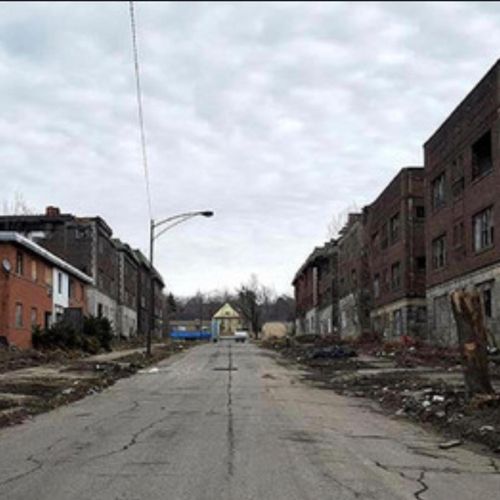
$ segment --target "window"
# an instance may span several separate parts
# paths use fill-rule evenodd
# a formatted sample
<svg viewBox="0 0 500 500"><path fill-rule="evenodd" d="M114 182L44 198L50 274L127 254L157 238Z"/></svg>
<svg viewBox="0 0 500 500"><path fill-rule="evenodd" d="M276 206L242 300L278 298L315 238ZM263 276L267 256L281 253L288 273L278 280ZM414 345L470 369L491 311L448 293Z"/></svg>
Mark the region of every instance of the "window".
<svg viewBox="0 0 500 500"><path fill-rule="evenodd" d="M23 326L23 305L20 303L16 303L15 310L15 324L16 328L22 328Z"/></svg>
<svg viewBox="0 0 500 500"><path fill-rule="evenodd" d="M493 214L492 207L489 207L473 217L474 249L476 252L493 246L494 237Z"/></svg>
<svg viewBox="0 0 500 500"><path fill-rule="evenodd" d="M444 172L432 181L432 208L437 209L443 207L445 204L445 174Z"/></svg>
<svg viewBox="0 0 500 500"><path fill-rule="evenodd" d="M45 267L45 284L51 286L52 284L52 271L49 267Z"/></svg>
<svg viewBox="0 0 500 500"><path fill-rule="evenodd" d="M459 221L461 222L456 223L453 228L453 246L456 247L460 247L464 245L464 236L465 238L464 229L464 225L463 221Z"/></svg>
<svg viewBox="0 0 500 500"><path fill-rule="evenodd" d="M451 318L450 312L449 299L447 295L443 295L438 297L434 298L433 305L433 325L435 329L447 328L449 326Z"/></svg>
<svg viewBox="0 0 500 500"><path fill-rule="evenodd" d="M376 298L378 298L380 294L380 278L379 274L376 274L374 278L373 286L375 299Z"/></svg>
<svg viewBox="0 0 500 500"><path fill-rule="evenodd" d="M400 218L400 214L398 212L397 214L393 216L390 220L390 235L391 243L393 243L397 241L399 237Z"/></svg>
<svg viewBox="0 0 500 500"><path fill-rule="evenodd" d="M75 285L74 280L71 278L69 278L69 283L68 287L69 287L68 291L69 299L74 298L75 289L74 291Z"/></svg>
<svg viewBox="0 0 500 500"><path fill-rule="evenodd" d="M102 303L98 303L97 311L97 315L98 317L102 317L103 315L103 305Z"/></svg>
<svg viewBox="0 0 500 500"><path fill-rule="evenodd" d="M58 293L61 294L62 294L62 281L63 281L62 277L62 273L60 272L59 271L57 275L58 279Z"/></svg>
<svg viewBox="0 0 500 500"><path fill-rule="evenodd" d="M402 313L401 309L398 309L393 312L393 331L395 336L401 336L402 334L402 324L403 322Z"/></svg>
<svg viewBox="0 0 500 500"><path fill-rule="evenodd" d="M23 275L24 273L24 268L23 255L19 250L16 254L16 273L20 275Z"/></svg>
<svg viewBox="0 0 500 500"><path fill-rule="evenodd" d="M399 262L396 263L391 266L391 281L392 289L395 290L399 289L401 285L401 267Z"/></svg>
<svg viewBox="0 0 500 500"><path fill-rule="evenodd" d="M438 269L444 267L446 263L446 240L445 235L435 238L432 242L432 265L433 269Z"/></svg>
<svg viewBox="0 0 500 500"><path fill-rule="evenodd" d="M463 156L461 155L452 162L451 170L452 184L452 194L454 199L460 197L463 192L465 184L464 177L464 165Z"/></svg>
<svg viewBox="0 0 500 500"><path fill-rule="evenodd" d="M382 228L381 248L382 249L383 249L387 248L388 244L388 239L387 224L384 224Z"/></svg>
<svg viewBox="0 0 500 500"><path fill-rule="evenodd" d="M353 287L356 287L357 285L357 274L355 269L354 268L351 272L351 283Z"/></svg>
<svg viewBox="0 0 500 500"><path fill-rule="evenodd" d="M52 314L49 312L45 312L45 329L47 329L51 326L52 322Z"/></svg>
<svg viewBox="0 0 500 500"><path fill-rule="evenodd" d="M492 297L491 290L489 287L488 289L484 289L482 292L482 298L484 310L484 314L486 318L491 318L492 316Z"/></svg>
<svg viewBox="0 0 500 500"><path fill-rule="evenodd" d="M37 310L36 308L32 308L31 311L31 326L34 327L38 324L38 317Z"/></svg>
<svg viewBox="0 0 500 500"><path fill-rule="evenodd" d="M421 219L424 218L425 218L425 207L423 206L416 206L416 217Z"/></svg>
<svg viewBox="0 0 500 500"><path fill-rule="evenodd" d="M492 158L492 154L491 131L488 131L475 142L472 146L472 179L480 177L490 172L493 167Z"/></svg>
<svg viewBox="0 0 500 500"><path fill-rule="evenodd" d="M37 264L35 260L32 260L31 263L31 276L33 281L36 281L37 279Z"/></svg>
<svg viewBox="0 0 500 500"><path fill-rule="evenodd" d="M416 258L416 264L417 270L419 270L421 271L426 269L426 258L425 256L421 256Z"/></svg>

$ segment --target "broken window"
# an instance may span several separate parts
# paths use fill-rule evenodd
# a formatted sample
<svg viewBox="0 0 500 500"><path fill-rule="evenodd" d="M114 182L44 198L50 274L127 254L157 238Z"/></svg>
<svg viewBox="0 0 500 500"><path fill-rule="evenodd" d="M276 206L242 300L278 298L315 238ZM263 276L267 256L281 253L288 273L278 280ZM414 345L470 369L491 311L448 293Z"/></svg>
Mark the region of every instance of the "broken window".
<svg viewBox="0 0 500 500"><path fill-rule="evenodd" d="M444 206L446 201L445 198L445 174L444 172L441 174L432 181L432 205L435 210Z"/></svg>
<svg viewBox="0 0 500 500"><path fill-rule="evenodd" d="M419 218L425 218L425 207L423 206L416 206L416 217Z"/></svg>
<svg viewBox="0 0 500 500"><path fill-rule="evenodd" d="M401 285L401 267L400 262L396 262L398 263L393 264L391 268L391 279L392 289L395 290L399 289Z"/></svg>
<svg viewBox="0 0 500 500"><path fill-rule="evenodd" d="M393 216L390 220L390 235L391 243L393 243L397 241L399 237L400 225L400 215L398 212L397 214Z"/></svg>
<svg viewBox="0 0 500 500"><path fill-rule="evenodd" d="M474 249L476 252L493 246L494 236L493 214L492 207L489 207L473 217Z"/></svg>
<svg viewBox="0 0 500 500"><path fill-rule="evenodd" d="M425 256L421 256L416 258L416 264L417 270L425 270L426 268L426 258Z"/></svg>
<svg viewBox="0 0 500 500"><path fill-rule="evenodd" d="M492 156L492 152L491 131L488 131L475 142L472 146L472 179L480 177L491 171L493 167Z"/></svg>
<svg viewBox="0 0 500 500"><path fill-rule="evenodd" d="M444 267L446 263L446 234L434 239L432 243L432 265L433 269L438 269Z"/></svg>
<svg viewBox="0 0 500 500"><path fill-rule="evenodd" d="M489 287L488 289L484 289L482 292L482 298L484 310L484 313L485 317L490 318L492 317L492 295L491 290Z"/></svg>

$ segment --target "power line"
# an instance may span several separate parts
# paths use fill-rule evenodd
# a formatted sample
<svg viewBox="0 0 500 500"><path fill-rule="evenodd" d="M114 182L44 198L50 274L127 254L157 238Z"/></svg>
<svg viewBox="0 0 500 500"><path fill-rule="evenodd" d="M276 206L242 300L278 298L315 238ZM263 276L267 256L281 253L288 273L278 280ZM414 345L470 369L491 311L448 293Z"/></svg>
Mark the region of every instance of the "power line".
<svg viewBox="0 0 500 500"><path fill-rule="evenodd" d="M147 158L146 141L143 112L142 98L142 94L140 78L139 63L137 43L136 27L133 1L129 1L129 6L131 27L133 51L134 65L136 81L136 89L140 134L143 165L145 178L149 215L150 221L152 218L152 206L150 186L148 163Z"/></svg>

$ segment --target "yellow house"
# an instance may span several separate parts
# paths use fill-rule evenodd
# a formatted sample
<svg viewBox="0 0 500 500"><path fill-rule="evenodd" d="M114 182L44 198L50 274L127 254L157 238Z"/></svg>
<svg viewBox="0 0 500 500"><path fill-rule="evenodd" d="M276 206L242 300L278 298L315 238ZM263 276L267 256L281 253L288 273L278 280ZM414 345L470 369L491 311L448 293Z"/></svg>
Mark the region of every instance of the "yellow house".
<svg viewBox="0 0 500 500"><path fill-rule="evenodd" d="M212 323L214 332L217 336L232 336L237 330L241 330L243 322L240 314L228 303L226 303L215 313L212 319Z"/></svg>

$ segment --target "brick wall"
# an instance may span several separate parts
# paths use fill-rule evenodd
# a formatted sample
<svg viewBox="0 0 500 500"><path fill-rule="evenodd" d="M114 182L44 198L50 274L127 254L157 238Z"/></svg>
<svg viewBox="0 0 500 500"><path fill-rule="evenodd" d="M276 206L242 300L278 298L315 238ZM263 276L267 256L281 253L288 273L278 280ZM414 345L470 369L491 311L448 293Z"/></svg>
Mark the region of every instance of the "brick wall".
<svg viewBox="0 0 500 500"><path fill-rule="evenodd" d="M0 244L0 262L7 258L11 265L11 271L8 273L1 269L0 274L0 335L7 337L8 341L22 348L31 347L31 336L32 328L36 323L45 327L45 313L52 314L52 300L49 292L51 285L52 270L40 257L12 244ZM17 273L18 269L16 265L18 255L22 256L22 273ZM22 314L17 318L19 305ZM16 319L21 320L20 325Z"/></svg>
<svg viewBox="0 0 500 500"><path fill-rule="evenodd" d="M483 251L478 252L474 249L473 228L473 216L488 207L492 207L493 225L500 229L500 123L498 111L500 106L499 63L494 66L455 110L424 146L426 183L425 198L427 216L426 221L426 249L428 258L427 275L427 284L429 288L500 261L500 245L498 241L498 231L494 236L495 244ZM475 175L478 167L477 141L490 133L492 163L490 171L482 175ZM446 252L446 261L443 266L433 266L433 242L440 236L444 237ZM437 192L437 181L443 175L443 200L437 203L433 194Z"/></svg>
<svg viewBox="0 0 500 500"><path fill-rule="evenodd" d="M425 263L424 224L425 219L424 200L424 168L407 168L401 170L382 193L367 209L367 242L373 309L407 297L425 297Z"/></svg>

